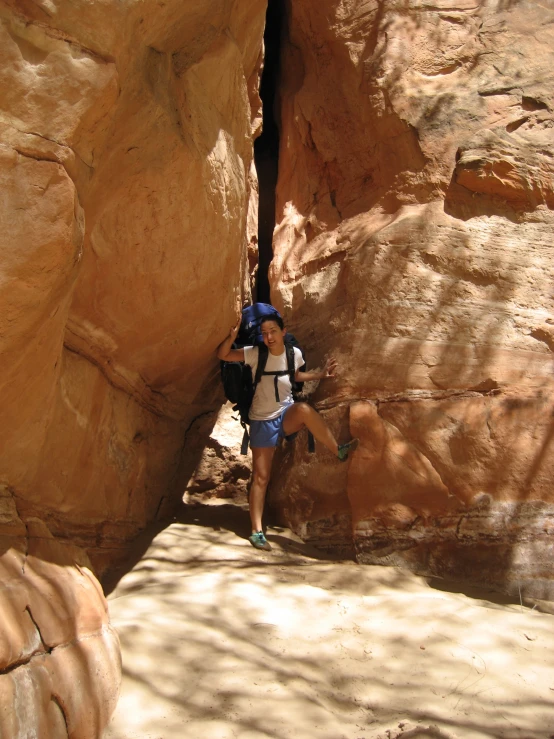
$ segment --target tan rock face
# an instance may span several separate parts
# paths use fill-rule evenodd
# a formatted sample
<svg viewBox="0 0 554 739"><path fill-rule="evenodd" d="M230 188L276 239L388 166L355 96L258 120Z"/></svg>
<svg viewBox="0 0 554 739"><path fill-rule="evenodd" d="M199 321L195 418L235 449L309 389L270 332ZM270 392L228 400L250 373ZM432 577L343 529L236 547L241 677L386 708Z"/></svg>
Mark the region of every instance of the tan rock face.
<svg viewBox="0 0 554 739"><path fill-rule="evenodd" d="M360 440L361 449L342 475L344 494L333 499L318 474L302 503L295 498L308 457L273 485L274 504L304 533L329 546L344 546L346 515L352 543L362 561L404 563L420 572L473 578L517 591L517 582L540 595L554 596L549 574L553 559L547 544L554 513L550 416L553 396L552 211L554 101L549 81L554 60L553 10L533 3L514 4L442 1L431 6L414 0L400 9L396 3L289 3L283 84L279 200L272 279L273 298L316 364L329 352L337 357L342 371L334 383L322 385L315 398L321 409L331 408Z"/></svg>
<svg viewBox="0 0 554 739"><path fill-rule="evenodd" d="M194 418L214 412L221 400L214 351L234 320L235 307L247 292L249 270L247 242L255 252L256 177L251 170L253 132L260 127L259 80L265 7L261 0L140 1L7 0L0 7L0 351L0 515L2 581L0 734L7 739L18 736L98 738L113 708L119 678L118 649L98 583L80 561L86 549L98 575L124 552L125 542L178 499L197 458L181 459ZM66 544L65 559L51 558L55 542ZM32 543L48 535L47 549Z"/></svg>

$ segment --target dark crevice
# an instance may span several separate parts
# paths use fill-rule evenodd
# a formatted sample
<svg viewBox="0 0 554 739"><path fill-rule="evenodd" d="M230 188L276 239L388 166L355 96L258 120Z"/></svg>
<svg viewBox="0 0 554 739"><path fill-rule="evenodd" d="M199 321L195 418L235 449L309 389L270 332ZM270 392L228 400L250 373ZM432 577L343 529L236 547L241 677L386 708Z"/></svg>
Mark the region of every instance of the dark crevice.
<svg viewBox="0 0 554 739"><path fill-rule="evenodd" d="M31 621L35 627L42 645L44 646L44 651L51 652L52 650L45 642L42 635L39 625L33 616L31 611L30 606L27 606L25 610L26 610L28 614Z"/></svg>
<svg viewBox="0 0 554 739"><path fill-rule="evenodd" d="M255 300L270 303L270 291L268 277L268 269L273 255L272 242L275 223L275 193L277 181L279 148L278 99L277 94L280 70L281 35L284 28L285 11L284 0L269 0L266 18L266 26L264 34L265 58L260 88L260 95L263 106L263 131L254 144L254 157L259 183L259 210L258 233L259 257L258 271L254 290Z"/></svg>
<svg viewBox="0 0 554 739"><path fill-rule="evenodd" d="M365 402L375 404L379 410L380 405L391 403L416 403L422 401L441 401L445 400L454 401L480 397L489 397L501 395L503 390L499 387L488 388L488 381L482 384L485 389L478 389L474 388L455 390L430 390L410 391L391 395L387 397L367 396L350 396L346 398L331 398L313 403L315 408L319 411L349 405L355 402Z"/></svg>
<svg viewBox="0 0 554 739"><path fill-rule="evenodd" d="M52 648L48 647L45 643L40 630L39 626L33 616L30 608L28 605L25 609L39 636L41 647L37 649L31 654L20 659L14 661L2 669L0 669L0 676L9 674L20 667L30 664L33 659L38 656L43 656L52 652Z"/></svg>
<svg viewBox="0 0 554 739"><path fill-rule="evenodd" d="M164 511L164 503L167 503L168 498L164 495L162 495L158 503L153 519L155 521L159 520L161 511ZM164 514L162 512L162 518Z"/></svg>

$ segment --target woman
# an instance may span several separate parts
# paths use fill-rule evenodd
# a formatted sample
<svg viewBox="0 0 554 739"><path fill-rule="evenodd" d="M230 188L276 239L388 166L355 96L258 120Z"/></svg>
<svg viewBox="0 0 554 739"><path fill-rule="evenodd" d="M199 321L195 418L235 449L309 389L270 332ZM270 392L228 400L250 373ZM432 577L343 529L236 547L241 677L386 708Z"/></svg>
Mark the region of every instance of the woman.
<svg viewBox="0 0 554 739"><path fill-rule="evenodd" d="M357 447L358 440L354 439L344 445L338 445L331 431L317 411L305 402L294 402L288 369L285 345L286 332L281 316L276 316L262 320L261 325L262 339L268 350L268 358L261 380L257 385L250 411L250 442L253 458L253 471L249 502L252 533L249 540L256 549L271 550L270 546L265 537L262 528L262 518L266 492L269 481L274 452L280 438L286 438L306 427L314 437L342 461L346 460L349 453ZM240 327L240 321L231 330L229 335L218 348L218 359L225 361L243 361L252 368L252 376L255 376L259 353L258 347L252 346L236 349L232 348ZM298 368L304 364L300 350L294 347L295 382L303 382L333 377L336 369L336 361L332 359L327 361L322 371L301 372Z"/></svg>

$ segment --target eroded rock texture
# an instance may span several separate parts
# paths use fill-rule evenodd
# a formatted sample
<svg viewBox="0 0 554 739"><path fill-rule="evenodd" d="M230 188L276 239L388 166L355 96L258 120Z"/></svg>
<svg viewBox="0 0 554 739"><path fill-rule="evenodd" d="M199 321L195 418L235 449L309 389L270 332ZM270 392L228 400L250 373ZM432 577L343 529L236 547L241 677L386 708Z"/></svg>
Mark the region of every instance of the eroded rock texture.
<svg viewBox="0 0 554 739"><path fill-rule="evenodd" d="M281 93L281 144L275 253L271 276L274 299L316 363L330 351L340 362L340 377L320 388L315 398L341 437L360 436L362 446L347 468L310 460L302 444L288 455L297 461L272 487L273 503L303 535L329 547L355 550L360 561L402 564L422 573L454 576L554 598L551 576L554 515L552 438L554 429L553 358L554 343L552 230L553 226L554 99L550 82L554 59L554 10L547 3L492 1L321 2L287 3L288 26Z"/></svg>
<svg viewBox="0 0 554 739"><path fill-rule="evenodd" d="M2 620L0 632L7 645L1 677L16 702L29 685L28 718L3 716L1 736L61 736L62 714L73 738L98 737L113 703L106 699L116 681L95 668L94 660L110 662L101 649L116 649L106 634L106 621L79 619L78 612L99 606L92 576L63 562L64 584L58 591L59 608L48 616L55 634L49 638L40 613L47 600L33 593L41 555L25 560L33 520L51 534L88 552L97 574L105 570L146 522L164 513L187 473L180 467L187 434L197 417L212 412L221 400L215 370L214 349L224 337L248 281L247 243L254 250L255 178L251 171L253 133L260 127L259 85L265 5L261 0L124 1L116 0L5 0L0 3L0 349L0 473L2 522L13 536L4 546L12 585L2 591L10 617ZM92 674L97 681L85 701L62 690L61 683L73 681L86 687ZM67 618L78 632L55 632ZM45 578L55 579L57 570L45 565ZM12 631L20 616L29 628ZM20 646L9 652L12 636Z"/></svg>

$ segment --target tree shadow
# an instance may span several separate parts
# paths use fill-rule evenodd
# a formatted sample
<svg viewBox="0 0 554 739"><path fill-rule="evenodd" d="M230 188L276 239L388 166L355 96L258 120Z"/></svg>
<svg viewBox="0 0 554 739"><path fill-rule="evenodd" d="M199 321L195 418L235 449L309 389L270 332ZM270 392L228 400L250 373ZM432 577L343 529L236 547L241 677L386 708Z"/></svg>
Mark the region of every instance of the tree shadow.
<svg viewBox="0 0 554 739"><path fill-rule="evenodd" d="M467 601L462 595L447 599L431 595L417 578L393 569L334 565L304 557L286 562L269 552L261 562L257 552L233 543L229 537L218 552L218 531L209 531L209 517L203 525L175 524L155 540L144 561L150 568L134 571L120 583L109 604L119 628L124 656L125 685L120 705L125 725L116 720L108 733L109 739L132 738L134 722L145 716L140 730L162 733L166 739L182 736L183 720L192 736L225 729L281 739L289 736L293 724L296 736L328 737L398 729L398 720L418 723L404 728L414 736L440 736L474 731L485 737L496 737L544 739L544 720L549 710L547 687L525 682L552 663L551 657L535 641L549 638L549 617L521 612L485 601ZM519 641L522 629L532 641L527 642L534 650L522 665ZM128 706L135 703L135 715L128 714ZM137 699L148 711L137 711ZM518 701L512 698L519 685Z"/></svg>

